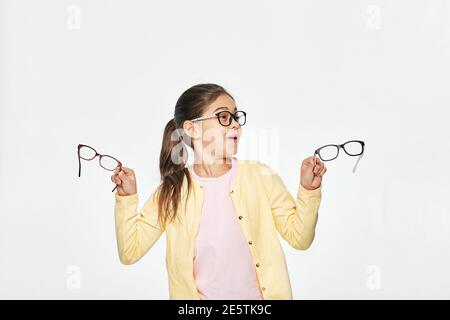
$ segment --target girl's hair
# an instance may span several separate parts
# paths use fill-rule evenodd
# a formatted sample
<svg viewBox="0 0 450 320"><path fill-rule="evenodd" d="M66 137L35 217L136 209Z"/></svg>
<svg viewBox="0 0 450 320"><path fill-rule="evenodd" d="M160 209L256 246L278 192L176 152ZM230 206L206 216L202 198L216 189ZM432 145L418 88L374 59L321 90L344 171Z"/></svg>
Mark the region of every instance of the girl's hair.
<svg viewBox="0 0 450 320"><path fill-rule="evenodd" d="M181 188L185 175L188 183L188 191L190 192L192 183L187 164L188 151L186 145L194 149L190 137L184 133L183 128L184 121L193 119L202 116L205 109L221 95L225 94L234 99L222 86L216 84L208 83L193 86L186 90L178 99L175 107L174 118L169 120L164 129L159 165L162 183L158 186L158 219L161 226L165 227L167 222L171 222L176 218L178 206L181 198Z"/></svg>

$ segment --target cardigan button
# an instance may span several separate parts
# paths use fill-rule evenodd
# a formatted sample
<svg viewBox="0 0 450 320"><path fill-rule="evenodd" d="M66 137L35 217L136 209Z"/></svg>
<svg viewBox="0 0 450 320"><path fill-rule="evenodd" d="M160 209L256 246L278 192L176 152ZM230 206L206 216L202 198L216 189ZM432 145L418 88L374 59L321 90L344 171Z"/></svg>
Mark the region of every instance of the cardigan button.
<svg viewBox="0 0 450 320"><path fill-rule="evenodd" d="M240 221L243 217L241 216L239 216Z"/></svg>
<svg viewBox="0 0 450 320"><path fill-rule="evenodd" d="M256 267L259 267L261 265L258 263L256 263Z"/></svg>
<svg viewBox="0 0 450 320"><path fill-rule="evenodd" d="M267 289L264 287L262 287L262 290L265 291Z"/></svg>
<svg viewBox="0 0 450 320"><path fill-rule="evenodd" d="M248 244L251 245L252 245L252 241L249 241Z"/></svg>
<svg viewBox="0 0 450 320"><path fill-rule="evenodd" d="M234 190L232 190L231 189L230 194L234 192Z"/></svg>

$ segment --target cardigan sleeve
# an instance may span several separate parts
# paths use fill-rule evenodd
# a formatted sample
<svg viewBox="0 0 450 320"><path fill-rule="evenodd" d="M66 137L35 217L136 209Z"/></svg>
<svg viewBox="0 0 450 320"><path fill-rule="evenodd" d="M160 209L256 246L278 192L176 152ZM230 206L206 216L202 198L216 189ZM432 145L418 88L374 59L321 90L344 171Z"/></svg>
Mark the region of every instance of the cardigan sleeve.
<svg viewBox="0 0 450 320"><path fill-rule="evenodd" d="M165 230L158 225L158 218L156 198L156 189L147 200L141 210L138 212L138 193L126 196L121 196L115 193L115 225L117 245L120 261L124 264L133 264L143 257L148 250L153 246Z"/></svg>
<svg viewBox="0 0 450 320"><path fill-rule="evenodd" d="M318 218L318 212L321 200L321 185L318 189L311 190L305 189L300 183L296 196L296 202L287 189L284 183L280 177L271 167L264 163L260 162L260 173L264 182L264 186L271 206L272 214L276 228L283 238L294 248L300 250L305 250L309 248L313 241L315 236L315 230Z"/></svg>

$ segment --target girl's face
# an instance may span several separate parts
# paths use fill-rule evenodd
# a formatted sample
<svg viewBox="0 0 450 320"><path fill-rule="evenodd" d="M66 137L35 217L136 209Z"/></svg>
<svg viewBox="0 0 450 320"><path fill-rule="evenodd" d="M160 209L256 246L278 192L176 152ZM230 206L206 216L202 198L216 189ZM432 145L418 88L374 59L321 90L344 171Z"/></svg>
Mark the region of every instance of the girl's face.
<svg viewBox="0 0 450 320"><path fill-rule="evenodd" d="M209 105L201 116L215 116L212 118L191 122L192 126L188 130L193 138L194 148L196 155L201 157L201 159L211 161L229 158L237 152L239 142L241 133L241 127L232 116L231 123L228 127L221 124L215 114L221 111L228 111L234 114L237 110L234 100L226 94L222 94L214 102ZM231 117L228 113L223 113L222 122L226 124L227 117Z"/></svg>

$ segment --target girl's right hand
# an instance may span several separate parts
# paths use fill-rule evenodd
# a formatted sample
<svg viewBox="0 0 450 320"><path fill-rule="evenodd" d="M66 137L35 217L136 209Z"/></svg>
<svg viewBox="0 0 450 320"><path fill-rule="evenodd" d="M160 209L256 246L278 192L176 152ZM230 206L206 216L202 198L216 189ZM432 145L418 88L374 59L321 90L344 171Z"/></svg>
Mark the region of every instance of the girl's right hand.
<svg viewBox="0 0 450 320"><path fill-rule="evenodd" d="M121 166L115 169L114 173L111 177L111 181L115 184L118 185L116 190L119 196L125 196L132 195L137 193L136 178L133 170L129 168Z"/></svg>

